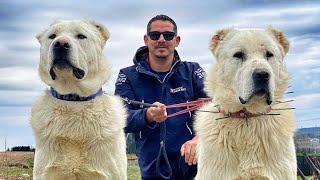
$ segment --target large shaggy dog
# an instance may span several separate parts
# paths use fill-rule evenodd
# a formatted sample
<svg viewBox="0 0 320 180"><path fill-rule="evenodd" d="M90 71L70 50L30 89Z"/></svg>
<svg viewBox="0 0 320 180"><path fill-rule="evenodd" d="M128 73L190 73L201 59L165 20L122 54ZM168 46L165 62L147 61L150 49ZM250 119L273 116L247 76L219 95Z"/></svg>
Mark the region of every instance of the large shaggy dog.
<svg viewBox="0 0 320 180"><path fill-rule="evenodd" d="M198 111L195 123L196 131L200 138L198 153L198 173L196 179L201 180L251 180L255 179L274 180L291 180L296 179L296 158L293 138L295 127L293 112L282 98L288 86L289 77L284 64L284 58L289 48L289 43L281 31L270 28L266 30L252 29L226 29L218 31L213 37L211 43L211 50L216 58L217 62L209 71L206 83L206 91L214 100L202 108L203 111L212 111L212 113Z"/></svg>
<svg viewBox="0 0 320 180"><path fill-rule="evenodd" d="M44 96L36 102L32 109L31 123L36 139L36 149L33 174L35 180L113 180L126 179L127 162L125 148L125 138L123 130L125 124L126 114L124 106L118 98L103 93L101 88L108 78L110 70L107 65L102 50L109 36L108 32L106 28L93 22L85 21L57 21L51 25L48 29L38 35L37 37L41 45L39 72L41 78L51 89L45 92Z"/></svg>

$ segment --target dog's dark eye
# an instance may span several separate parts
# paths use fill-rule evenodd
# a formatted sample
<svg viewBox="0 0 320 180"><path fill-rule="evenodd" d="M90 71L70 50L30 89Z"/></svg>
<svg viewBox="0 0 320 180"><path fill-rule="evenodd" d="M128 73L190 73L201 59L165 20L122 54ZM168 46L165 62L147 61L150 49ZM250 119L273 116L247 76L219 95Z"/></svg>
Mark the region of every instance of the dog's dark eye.
<svg viewBox="0 0 320 180"><path fill-rule="evenodd" d="M244 54L243 52L239 51L240 52L237 52L232 56L239 59L242 59L243 60L245 55Z"/></svg>
<svg viewBox="0 0 320 180"><path fill-rule="evenodd" d="M266 54L267 59L273 57L274 56L273 53L272 53L269 51L267 51Z"/></svg>
<svg viewBox="0 0 320 180"><path fill-rule="evenodd" d="M56 34L51 34L48 38L50 39L54 39L56 36Z"/></svg>
<svg viewBox="0 0 320 180"><path fill-rule="evenodd" d="M79 39L86 39L87 37L86 36L82 34L78 34L77 37Z"/></svg>

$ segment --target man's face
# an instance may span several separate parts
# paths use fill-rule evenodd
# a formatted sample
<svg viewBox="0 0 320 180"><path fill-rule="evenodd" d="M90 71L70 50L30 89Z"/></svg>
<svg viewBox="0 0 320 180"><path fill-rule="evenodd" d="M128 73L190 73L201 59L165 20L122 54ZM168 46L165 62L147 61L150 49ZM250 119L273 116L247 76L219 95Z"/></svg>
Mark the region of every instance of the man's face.
<svg viewBox="0 0 320 180"><path fill-rule="evenodd" d="M149 35L145 35L144 38L145 45L148 46L149 52L151 55L156 57L157 58L162 59L166 59L171 55L173 55L176 46L177 47L178 46L180 41L180 37L178 36L174 36L172 40L165 40L165 38L163 34L161 34L158 40L152 40ZM158 32L162 33L167 32L174 32L173 27L174 29L174 25L169 21L166 21L158 20L153 22L152 21L150 28L150 32Z"/></svg>

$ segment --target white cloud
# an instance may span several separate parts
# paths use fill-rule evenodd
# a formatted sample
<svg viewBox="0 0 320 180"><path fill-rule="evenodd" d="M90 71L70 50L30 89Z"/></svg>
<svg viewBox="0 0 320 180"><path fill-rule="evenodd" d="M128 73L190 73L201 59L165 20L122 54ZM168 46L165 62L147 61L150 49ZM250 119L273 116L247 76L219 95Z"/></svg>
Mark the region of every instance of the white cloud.
<svg viewBox="0 0 320 180"><path fill-rule="evenodd" d="M308 33L301 31L311 27L319 25L317 18L320 14L320 7L317 3L312 5L305 3L307 4L298 4L300 5L292 4L288 5L285 7L280 6L278 7L262 6L245 9L245 8L238 11L232 13L230 17L226 19L226 25L238 27L260 27L264 28L270 25L277 28L280 28L286 31L291 32L299 31L299 33Z"/></svg>
<svg viewBox="0 0 320 180"><path fill-rule="evenodd" d="M29 126L29 122L30 116L28 113L27 115L15 116L11 116L7 117L9 116L0 117L0 123L3 127L5 123L6 126L16 127L19 126L24 127ZM31 111L31 108L30 109Z"/></svg>
<svg viewBox="0 0 320 180"><path fill-rule="evenodd" d="M43 92L37 91L17 91L9 90L11 91L5 90L0 90L0 106L29 106L33 104L37 99L43 95Z"/></svg>
<svg viewBox="0 0 320 180"><path fill-rule="evenodd" d="M291 104L298 109L302 109L300 110L306 109L310 109L315 108L316 104L317 105L319 106L320 98L320 93L316 93L312 94L307 94L298 96L293 98L295 101Z"/></svg>
<svg viewBox="0 0 320 180"><path fill-rule="evenodd" d="M271 17L275 18L281 16L297 16L295 15L303 16L301 15L309 16L315 14L319 14L320 10L320 6L316 6L304 5L306 6L295 7L297 6L286 8L277 8L269 9L271 8L264 9L266 8L255 9L255 11L243 12L240 13L240 15L248 17Z"/></svg>
<svg viewBox="0 0 320 180"><path fill-rule="evenodd" d="M32 68L24 67L7 67L5 68L0 68L0 91L1 89L14 90L39 90L44 88L45 87L38 76L37 69L37 67Z"/></svg>

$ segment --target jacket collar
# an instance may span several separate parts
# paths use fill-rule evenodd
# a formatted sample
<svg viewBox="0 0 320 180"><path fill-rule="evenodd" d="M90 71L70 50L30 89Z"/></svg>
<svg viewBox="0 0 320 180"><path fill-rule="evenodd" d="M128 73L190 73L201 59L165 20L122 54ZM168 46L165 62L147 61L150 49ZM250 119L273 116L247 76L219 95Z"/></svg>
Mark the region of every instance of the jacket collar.
<svg viewBox="0 0 320 180"><path fill-rule="evenodd" d="M158 79L158 76L153 72L152 72L151 68L147 62L146 61L140 62L138 64L136 68L136 70L140 73L142 73L156 78L161 83L162 83L168 79L178 68L177 69L179 62L180 64L181 60L175 60L172 65L170 69L165 76L163 80Z"/></svg>
<svg viewBox="0 0 320 180"><path fill-rule="evenodd" d="M178 65L181 61L179 56L176 50L174 52L174 60L170 69L163 80L158 79L158 77L155 73L153 73L149 64L146 60L148 56L149 51L147 46L143 46L138 49L135 56L133 60L136 65L136 70L140 73L142 73L156 78L160 81L158 82L162 83L172 75L176 70L178 66Z"/></svg>
<svg viewBox="0 0 320 180"><path fill-rule="evenodd" d="M89 96L85 97L80 97L79 95L75 94L69 94L63 95L58 93L55 89L51 87L50 90L50 94L54 97L61 100L70 101L88 101L94 99L95 97L103 95L104 92L103 91L101 87L98 91L98 92L95 93Z"/></svg>

